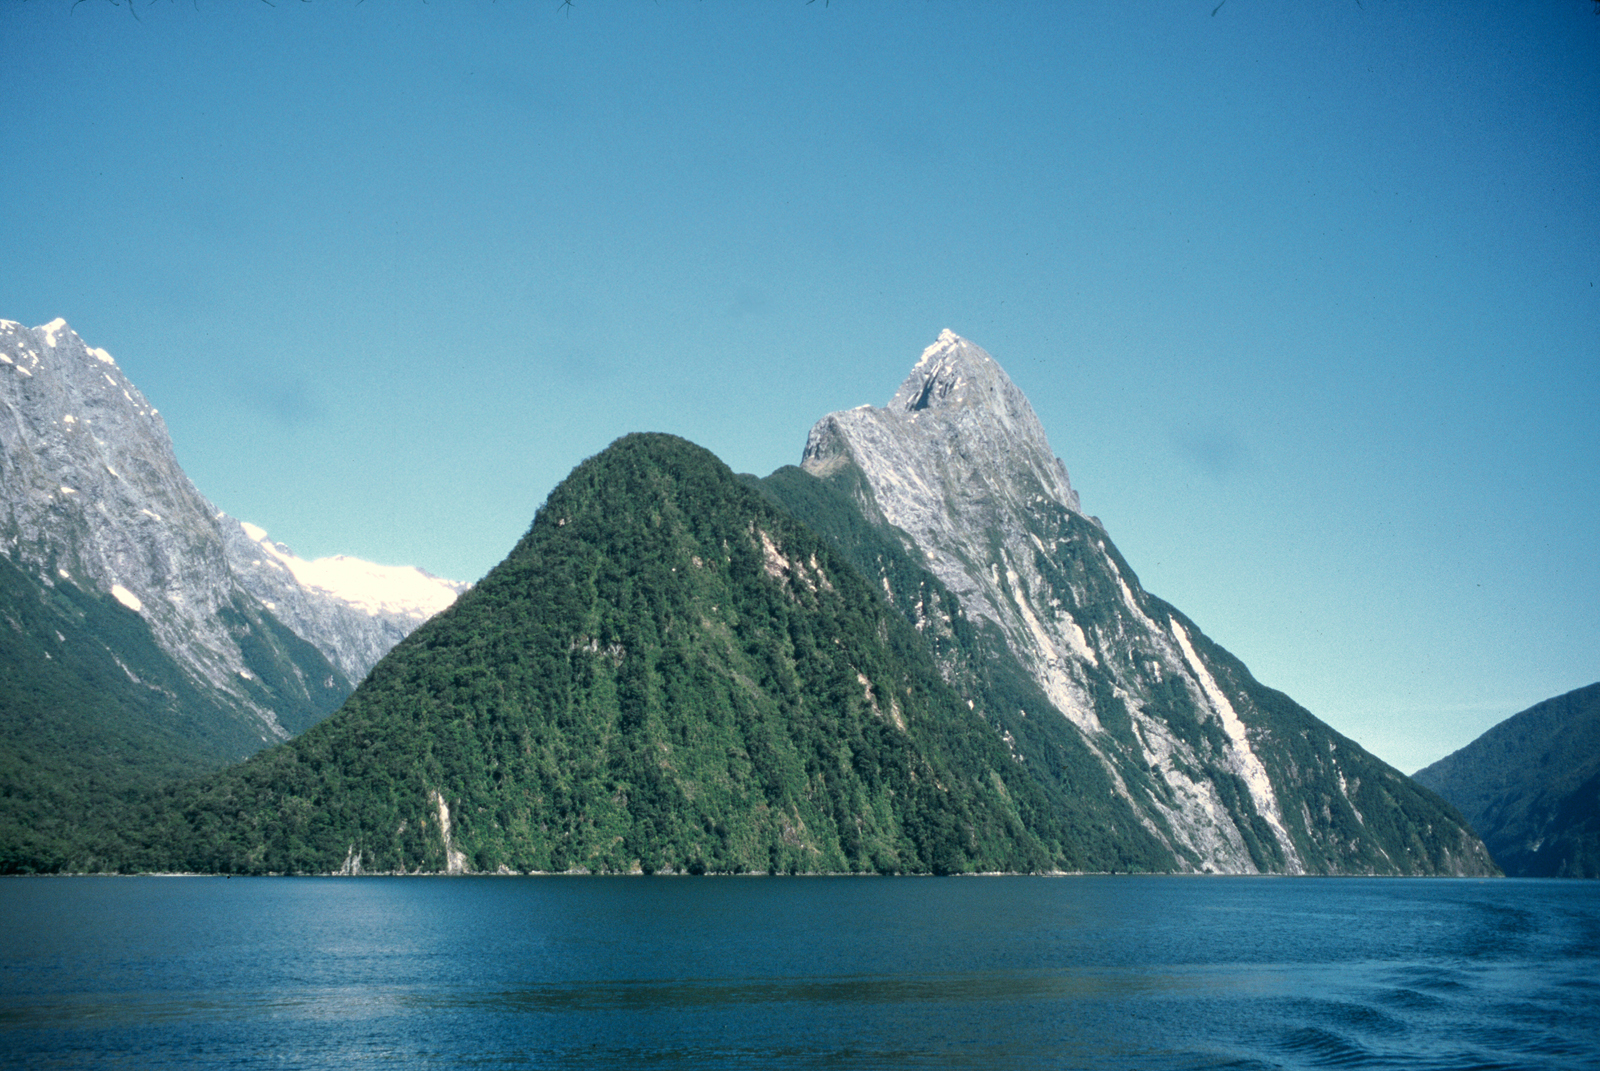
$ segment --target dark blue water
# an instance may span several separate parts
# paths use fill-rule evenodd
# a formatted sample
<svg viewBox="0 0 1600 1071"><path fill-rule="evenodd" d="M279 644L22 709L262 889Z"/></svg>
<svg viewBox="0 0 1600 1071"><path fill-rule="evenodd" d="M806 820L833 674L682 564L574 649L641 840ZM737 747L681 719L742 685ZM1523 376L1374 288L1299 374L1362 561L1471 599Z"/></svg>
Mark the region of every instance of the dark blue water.
<svg viewBox="0 0 1600 1071"><path fill-rule="evenodd" d="M863 879L856 878L368 878L360 879L89 878L0 880L0 1067L385 1067L1600 1068L1600 882L1311 879L1079 878Z"/></svg>

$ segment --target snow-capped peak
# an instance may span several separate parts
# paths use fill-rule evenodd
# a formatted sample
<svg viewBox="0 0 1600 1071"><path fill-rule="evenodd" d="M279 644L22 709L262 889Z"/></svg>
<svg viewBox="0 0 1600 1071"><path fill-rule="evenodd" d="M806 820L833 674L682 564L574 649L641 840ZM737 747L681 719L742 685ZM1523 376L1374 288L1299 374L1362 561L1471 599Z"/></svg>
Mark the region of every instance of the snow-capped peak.
<svg viewBox="0 0 1600 1071"><path fill-rule="evenodd" d="M370 615L396 614L421 620L430 617L449 606L468 585L439 578L413 566L387 566L344 555L307 560L298 557L285 545L272 541L265 530L256 525L241 521L240 526L247 536L262 549L268 560L287 570L299 585L346 602Z"/></svg>

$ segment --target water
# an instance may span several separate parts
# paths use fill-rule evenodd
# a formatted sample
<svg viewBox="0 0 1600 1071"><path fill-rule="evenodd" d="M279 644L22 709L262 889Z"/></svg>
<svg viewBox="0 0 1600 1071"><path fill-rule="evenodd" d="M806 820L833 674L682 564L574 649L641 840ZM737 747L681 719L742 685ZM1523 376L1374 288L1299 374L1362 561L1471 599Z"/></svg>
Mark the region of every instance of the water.
<svg viewBox="0 0 1600 1071"><path fill-rule="evenodd" d="M1239 1068L1600 1068L1600 882L1343 879L1031 878L548 878L350 879L85 878L0 880L0 1067L434 1067Z"/></svg>

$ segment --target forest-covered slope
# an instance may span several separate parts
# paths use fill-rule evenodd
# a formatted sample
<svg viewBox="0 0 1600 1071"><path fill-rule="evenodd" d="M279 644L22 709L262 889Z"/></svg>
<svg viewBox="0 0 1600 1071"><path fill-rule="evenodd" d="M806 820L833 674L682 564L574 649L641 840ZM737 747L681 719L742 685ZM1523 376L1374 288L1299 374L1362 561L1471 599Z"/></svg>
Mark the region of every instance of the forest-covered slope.
<svg viewBox="0 0 1600 1071"><path fill-rule="evenodd" d="M1495 870L1481 844L1450 805L1327 726L1283 693L1260 684L1240 661L1218 646L1177 609L1147 593L1100 526L1069 509L1034 505L1030 522L1053 556L1038 550L1037 568L1052 580L1050 599L1034 611L1079 623L1094 652L1081 666L1098 729L1087 733L1057 710L991 620L969 617L906 533L866 514L874 496L860 469L847 463L820 478L792 466L751 483L831 541L916 629L947 682L986 715L1042 785L1054 808L1075 823L1134 819L1159 838L1177 870L1411 874L1486 874ZM1270 824L1241 776L1234 743L1212 706L1224 706L1238 720L1282 819ZM1162 637L1146 630L1153 619L1181 628L1193 658L1159 665ZM1215 794L1211 807L1183 806L1197 783ZM1220 831L1242 843L1244 859L1232 858Z"/></svg>
<svg viewBox="0 0 1600 1071"><path fill-rule="evenodd" d="M580 466L552 494L521 543L476 588L389 653L337 714L286 745L164 798L118 864L126 868L237 872L518 871L920 872L1173 869L1175 860L1150 833L1117 807L1060 808L1003 731L946 684L919 636L828 543L744 484L709 452L671 436L630 435ZM1091 764L1058 772L1086 800L1111 798L1104 774Z"/></svg>
<svg viewBox="0 0 1600 1071"><path fill-rule="evenodd" d="M1600 682L1544 701L1497 724L1467 746L1414 774L1415 778L1457 806L1481 836L1498 864L1510 875L1600 878Z"/></svg>

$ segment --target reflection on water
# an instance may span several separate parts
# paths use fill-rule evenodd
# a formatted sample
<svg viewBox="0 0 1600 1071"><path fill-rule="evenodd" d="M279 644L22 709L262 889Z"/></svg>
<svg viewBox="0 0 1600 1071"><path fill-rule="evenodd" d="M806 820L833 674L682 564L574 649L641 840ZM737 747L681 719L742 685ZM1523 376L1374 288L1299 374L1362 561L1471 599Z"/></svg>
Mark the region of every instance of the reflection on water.
<svg viewBox="0 0 1600 1071"><path fill-rule="evenodd" d="M0 884L0 1067L578 1066L1167 1068L1464 1067L1591 1068L1600 1062L1600 883L1333 879L1040 878L898 879L529 878L514 879L11 879Z"/></svg>

